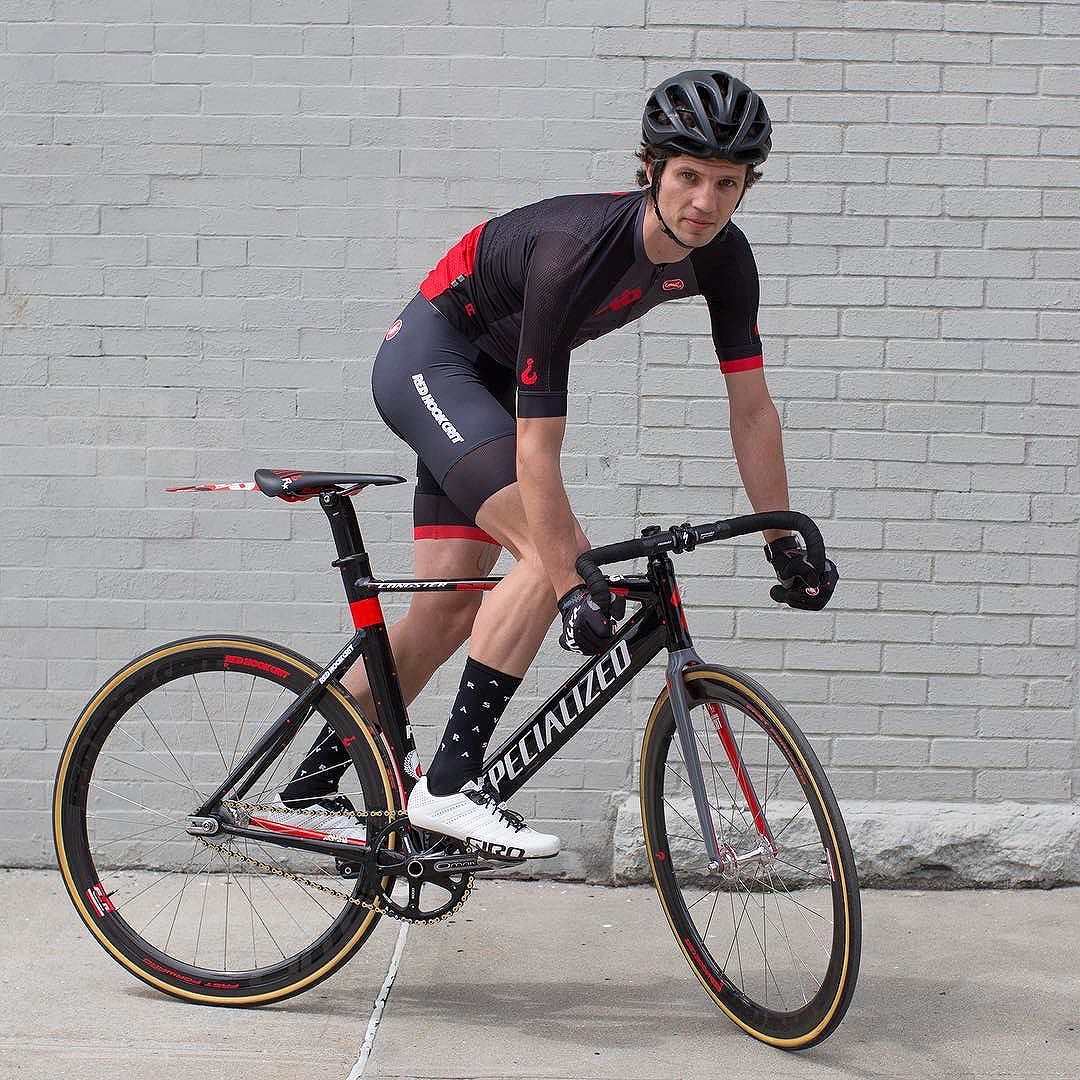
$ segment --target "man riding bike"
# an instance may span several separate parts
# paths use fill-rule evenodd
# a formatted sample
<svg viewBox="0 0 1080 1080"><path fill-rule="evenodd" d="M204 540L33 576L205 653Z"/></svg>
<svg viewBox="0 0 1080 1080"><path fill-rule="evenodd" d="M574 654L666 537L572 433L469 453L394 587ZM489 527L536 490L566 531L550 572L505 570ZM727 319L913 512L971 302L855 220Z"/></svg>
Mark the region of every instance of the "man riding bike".
<svg viewBox="0 0 1080 1080"><path fill-rule="evenodd" d="M408 612L389 632L403 693L409 703L468 637L469 655L445 733L428 770L409 795L409 822L460 840L488 853L547 858L560 850L558 837L536 832L505 807L480 775L486 744L557 613L562 617L561 645L585 654L602 653L614 640L608 597L591 595L573 566L589 544L568 502L559 462L566 422L568 369L572 348L632 321L665 300L700 294L707 302L714 343L728 392L732 442L744 487L755 512L790 508L779 418L765 383L757 323L758 275L748 241L730 220L771 149L771 125L764 103L745 83L721 71L693 70L666 79L648 98L643 117L637 192L558 197L526 206L480 224L448 251L386 334L373 371L373 394L381 417L419 455L414 513L415 575L436 580L487 575L504 546L517 561L480 605L481 593L417 593ZM341 812L334 831L359 828L335 788L347 755L327 728L281 795L284 806ZM829 601L838 576L831 562L818 590L805 586L817 578L793 535L767 532L765 553L780 580L771 597L794 607L819 609ZM373 706L363 670L352 669L344 682L369 716Z"/></svg>

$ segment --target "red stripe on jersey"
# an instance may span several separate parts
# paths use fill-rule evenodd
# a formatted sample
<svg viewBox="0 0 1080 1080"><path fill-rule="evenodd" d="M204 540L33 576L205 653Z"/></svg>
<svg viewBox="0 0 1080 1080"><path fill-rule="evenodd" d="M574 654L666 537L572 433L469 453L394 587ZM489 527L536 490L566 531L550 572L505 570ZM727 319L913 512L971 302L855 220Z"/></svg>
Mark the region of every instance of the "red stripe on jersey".
<svg viewBox="0 0 1080 1080"><path fill-rule="evenodd" d="M732 360L720 360L720 368L723 374L727 374L740 372L759 368L763 367L763 356L759 354L756 356Z"/></svg>
<svg viewBox="0 0 1080 1080"><path fill-rule="evenodd" d="M384 619L378 596L351 602L350 609L355 628L359 629L378 624L383 623Z"/></svg>
<svg viewBox="0 0 1080 1080"><path fill-rule="evenodd" d="M466 526L435 525L431 526L414 526L414 539L464 539L475 540L501 547L501 543L479 528Z"/></svg>
<svg viewBox="0 0 1080 1080"><path fill-rule="evenodd" d="M453 282L462 276L470 275L474 268L477 244L487 222L482 222L467 234L455 245L445 255L420 285L419 291L426 299L431 300L449 288Z"/></svg>

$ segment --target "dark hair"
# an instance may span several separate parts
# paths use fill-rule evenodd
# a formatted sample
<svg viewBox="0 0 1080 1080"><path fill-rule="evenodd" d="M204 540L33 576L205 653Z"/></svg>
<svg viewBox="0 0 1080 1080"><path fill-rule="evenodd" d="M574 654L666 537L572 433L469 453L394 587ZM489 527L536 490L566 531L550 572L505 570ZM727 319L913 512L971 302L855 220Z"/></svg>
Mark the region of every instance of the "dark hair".
<svg viewBox="0 0 1080 1080"><path fill-rule="evenodd" d="M637 171L635 179L639 187L649 187L649 182L645 166L652 165L661 165L674 155L643 140L635 155L642 164ZM762 178L763 172L747 164L744 190L748 190L755 183ZM711 159L715 160L727 160L725 159Z"/></svg>

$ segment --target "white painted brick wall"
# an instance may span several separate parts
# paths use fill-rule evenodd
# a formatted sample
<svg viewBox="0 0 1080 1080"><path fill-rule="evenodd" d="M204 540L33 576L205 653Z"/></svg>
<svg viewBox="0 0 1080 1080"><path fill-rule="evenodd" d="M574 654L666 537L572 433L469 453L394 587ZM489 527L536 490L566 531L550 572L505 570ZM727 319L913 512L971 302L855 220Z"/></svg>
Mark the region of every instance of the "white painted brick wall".
<svg viewBox="0 0 1080 1080"><path fill-rule="evenodd" d="M749 669L791 703L847 799L1080 801L1076 662L1078 614L1080 167L1080 6L1075 1L1014 3L738 0L416 0L398 5L340 0L12 0L1 28L0 299L0 470L8 478L0 553L1 688L0 862L32 865L50 861L48 801L58 750L79 707L98 683L137 650L192 631L239 630L279 639L324 659L347 628L321 514L240 496L164 496L166 482L247 477L259 465L409 471L411 459L375 416L367 383L379 335L450 241L484 217L545 195L631 186L639 111L645 89L680 67L717 64L745 77L764 94L776 123L775 152L738 218L759 256L768 380L784 418L794 504L820 517L844 580L834 606L816 617L771 608L767 569L754 542L699 552L682 562L701 653ZM579 351L564 471L594 542L622 539L646 523L723 515L747 509L732 462L723 394L700 302L665 306L638 325ZM571 873L603 866L616 805L634 784L634 752L656 677L610 708L521 799L521 809L564 834ZM359 503L380 570L409 567L409 495L402 489L364 494ZM425 750L441 725L460 665L451 662L413 710ZM566 657L550 645L524 685L516 716L568 672Z"/></svg>

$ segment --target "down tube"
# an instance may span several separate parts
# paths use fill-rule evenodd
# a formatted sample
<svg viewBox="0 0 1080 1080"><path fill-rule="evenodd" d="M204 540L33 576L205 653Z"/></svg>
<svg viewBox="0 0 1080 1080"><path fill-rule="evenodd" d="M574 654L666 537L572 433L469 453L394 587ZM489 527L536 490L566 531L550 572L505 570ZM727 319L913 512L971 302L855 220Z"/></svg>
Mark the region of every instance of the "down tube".
<svg viewBox="0 0 1080 1080"><path fill-rule="evenodd" d="M647 607L632 618L616 637L614 646L603 655L592 658L569 679L535 712L489 755L484 764L484 773L497 789L501 798L508 799L576 734L666 646L666 630L655 607Z"/></svg>

